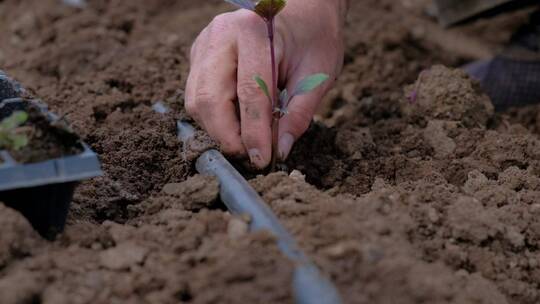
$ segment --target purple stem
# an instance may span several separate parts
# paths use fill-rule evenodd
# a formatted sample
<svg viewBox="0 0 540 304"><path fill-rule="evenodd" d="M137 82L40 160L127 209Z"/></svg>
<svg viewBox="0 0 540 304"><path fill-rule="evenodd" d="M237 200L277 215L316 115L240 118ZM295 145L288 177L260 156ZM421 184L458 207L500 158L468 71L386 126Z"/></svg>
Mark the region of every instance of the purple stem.
<svg viewBox="0 0 540 304"><path fill-rule="evenodd" d="M271 17L266 21L267 25L268 37L270 45L271 58L272 78L271 92L272 102L272 150L271 167L271 171L275 171L277 160L278 153L279 127L280 114L277 94L278 90L276 63L275 53L274 36L274 17ZM271 3L271 4L273 8L273 3Z"/></svg>
<svg viewBox="0 0 540 304"><path fill-rule="evenodd" d="M277 101L277 81L276 60L275 56L274 33L274 17L267 22L268 34L268 36L270 44L271 58L272 76L272 83L271 87L272 91L271 93L272 99L272 108L273 112L278 106Z"/></svg>

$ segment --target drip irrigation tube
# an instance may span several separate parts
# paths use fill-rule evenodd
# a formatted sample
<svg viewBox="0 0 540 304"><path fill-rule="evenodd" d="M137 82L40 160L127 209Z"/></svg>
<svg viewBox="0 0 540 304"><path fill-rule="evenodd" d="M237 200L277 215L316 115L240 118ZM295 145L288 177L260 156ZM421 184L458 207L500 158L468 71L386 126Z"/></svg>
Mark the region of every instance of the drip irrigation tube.
<svg viewBox="0 0 540 304"><path fill-rule="evenodd" d="M300 249L293 238L279 221L277 217L257 193L242 176L225 158L218 150L209 150L202 154L196 162L196 168L199 173L217 177L220 183L220 193L221 199L233 214L248 214L251 218L250 229L254 231L261 230L268 230L276 236L278 246L282 253L296 263L293 281L293 287L296 304L338 304L342 302L336 287L329 281ZM193 127L187 123L178 122L178 138L184 143L189 145L195 133Z"/></svg>

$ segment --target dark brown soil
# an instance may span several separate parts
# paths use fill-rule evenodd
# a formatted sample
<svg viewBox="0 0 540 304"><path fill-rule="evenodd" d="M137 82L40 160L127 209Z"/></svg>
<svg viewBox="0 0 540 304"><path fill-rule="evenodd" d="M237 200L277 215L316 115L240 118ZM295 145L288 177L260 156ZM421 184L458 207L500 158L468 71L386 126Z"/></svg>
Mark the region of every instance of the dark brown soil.
<svg viewBox="0 0 540 304"><path fill-rule="evenodd" d="M257 177L252 182L309 255L337 285L347 303L538 303L540 278L540 164L539 111L535 106L496 115L482 91L462 72L441 66L460 66L480 53L447 48L425 32L437 26L421 13L427 1L355 0L350 11L345 69L335 89L328 96L315 123L293 152L287 167L297 170L289 177L284 173ZM56 113L63 115L101 157L105 176L83 183L77 190L66 232L53 244L40 240L24 219L8 208L0 207L0 223L4 229L0 241L0 297L4 303L293 303L291 288L292 264L278 252L274 239L266 233L248 233L246 219L230 216L219 202L217 181L196 175L175 136L175 119L183 116L183 87L189 67L187 55L191 42L214 15L230 7L218 1L126 0L93 0L85 10L67 7L54 0L32 1L0 0L0 66L47 102ZM500 43L520 23L503 16L495 20L497 32L483 31L485 21L445 33L462 35L491 47ZM173 108L172 114L160 115L151 109L158 100ZM414 89L417 97L412 104L408 99Z"/></svg>

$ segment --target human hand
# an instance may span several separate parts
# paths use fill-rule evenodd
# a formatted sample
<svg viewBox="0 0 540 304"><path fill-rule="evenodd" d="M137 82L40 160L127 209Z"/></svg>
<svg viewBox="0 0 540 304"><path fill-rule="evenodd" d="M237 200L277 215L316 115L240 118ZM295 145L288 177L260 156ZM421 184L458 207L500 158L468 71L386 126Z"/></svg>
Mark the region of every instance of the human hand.
<svg viewBox="0 0 540 304"><path fill-rule="evenodd" d="M252 164L261 169L266 167L270 163L272 151L271 125L272 115L271 105L252 77L256 74L268 81L271 77L271 67L266 29L260 17L245 9L217 16L195 41L191 51L191 69L186 88L186 110L220 145L223 152L230 155L249 156ZM288 114L281 118L279 134L279 155L282 160L287 157L295 141L307 130L318 105L323 97L333 84L342 67L343 57L343 41L342 37L343 17L343 0L289 0L289 4L276 19L276 59L278 64L279 86L292 91L295 84L307 76L320 72L328 74L331 78L324 85L309 94L297 97L288 109Z"/></svg>

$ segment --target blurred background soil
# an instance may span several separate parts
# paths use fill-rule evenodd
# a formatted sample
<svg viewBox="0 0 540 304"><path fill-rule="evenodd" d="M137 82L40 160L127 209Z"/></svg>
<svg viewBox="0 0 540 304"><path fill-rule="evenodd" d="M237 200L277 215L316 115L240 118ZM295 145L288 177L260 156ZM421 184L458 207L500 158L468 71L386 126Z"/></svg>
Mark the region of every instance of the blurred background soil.
<svg viewBox="0 0 540 304"><path fill-rule="evenodd" d="M297 146L287 166L306 175L278 173L255 178L252 183L323 271L336 283L347 303L538 303L540 278L540 108L535 106L494 114L488 98L462 71L450 69L494 54L526 18L528 11L521 11L450 30L441 29L425 12L430 1L414 0L352 0L346 34L347 48L344 72L321 108L313 126ZM291 303L292 264L278 252L271 234L247 232L246 219L230 216L219 201L217 181L196 175L190 162L184 159L175 135L175 118L184 117L183 90L189 68L188 51L196 35L217 14L232 8L218 0L91 0L85 9L69 7L56 0L1 0L0 5L0 66L50 105L51 110L66 118L101 157L105 176L83 183L76 193L66 232L53 244L40 239L23 218L0 204L0 296L3 303ZM160 101L173 108L173 113L164 116L153 112L152 105ZM411 105L406 99L422 71L417 102Z"/></svg>

